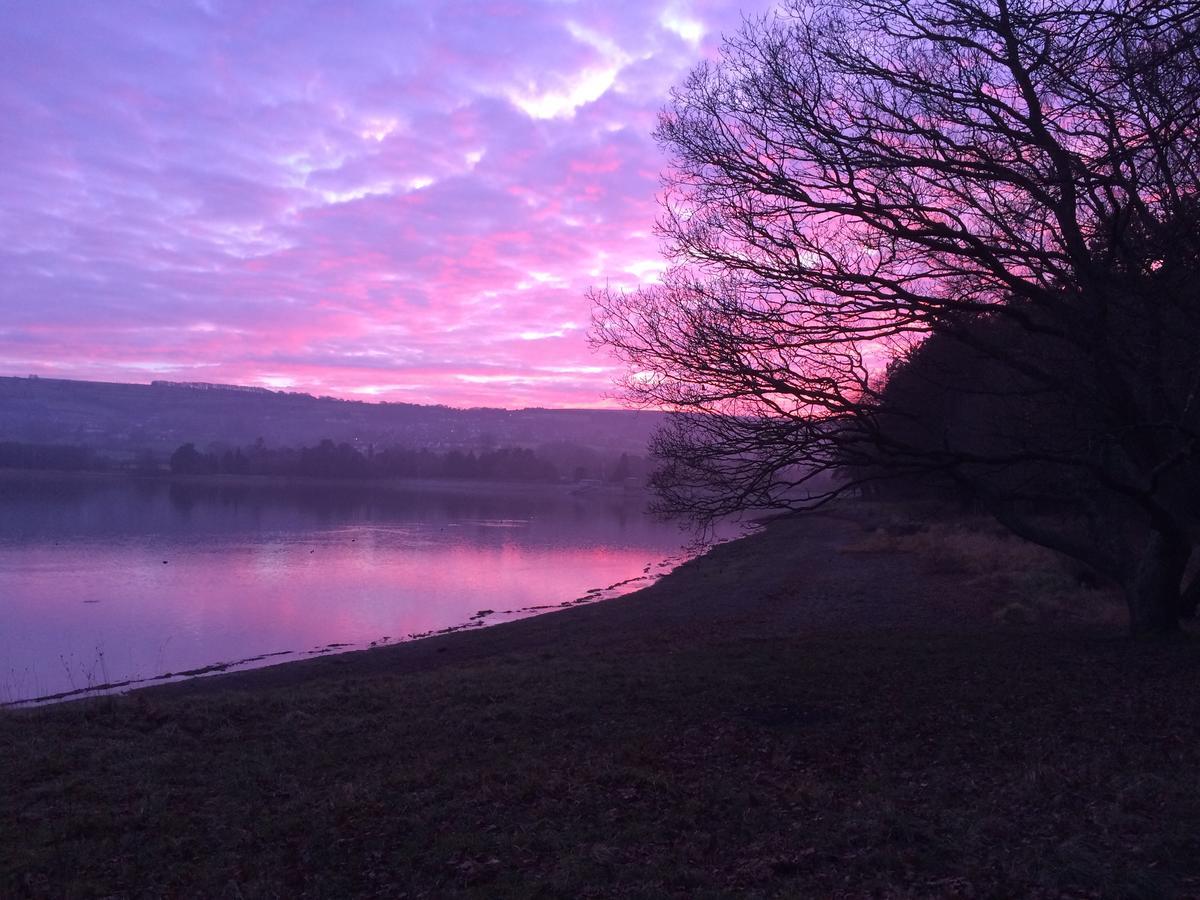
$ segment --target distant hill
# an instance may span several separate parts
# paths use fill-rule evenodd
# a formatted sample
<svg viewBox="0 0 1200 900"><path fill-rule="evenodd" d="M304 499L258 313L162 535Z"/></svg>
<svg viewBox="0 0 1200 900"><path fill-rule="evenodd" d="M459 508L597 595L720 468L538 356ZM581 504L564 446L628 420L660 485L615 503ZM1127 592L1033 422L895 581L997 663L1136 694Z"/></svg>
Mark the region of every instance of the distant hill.
<svg viewBox="0 0 1200 900"><path fill-rule="evenodd" d="M160 457L184 443L244 446L261 439L270 446L303 446L328 438L360 448L396 446L463 451L505 446L535 448L558 443L578 444L608 455L624 453L644 454L649 436L665 420L662 413L622 410L452 408L398 403L372 403L238 386L157 381L148 385L77 381L42 378L0 377L0 441L84 445L117 459L149 451Z"/></svg>

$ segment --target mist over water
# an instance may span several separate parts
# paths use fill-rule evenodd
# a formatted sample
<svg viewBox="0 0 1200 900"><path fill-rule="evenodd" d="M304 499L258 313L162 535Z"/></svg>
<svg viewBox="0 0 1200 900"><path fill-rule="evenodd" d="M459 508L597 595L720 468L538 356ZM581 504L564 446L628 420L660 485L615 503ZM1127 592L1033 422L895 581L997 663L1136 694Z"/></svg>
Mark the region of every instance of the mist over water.
<svg viewBox="0 0 1200 900"><path fill-rule="evenodd" d="M72 481L0 481L0 703L134 679L144 679L279 653L252 664L298 659L340 644L363 646L468 623L500 621L513 611L620 593L642 586L684 553L690 535L643 514L643 496L572 495L564 489L423 485L401 490L314 485L217 485L97 479Z"/></svg>

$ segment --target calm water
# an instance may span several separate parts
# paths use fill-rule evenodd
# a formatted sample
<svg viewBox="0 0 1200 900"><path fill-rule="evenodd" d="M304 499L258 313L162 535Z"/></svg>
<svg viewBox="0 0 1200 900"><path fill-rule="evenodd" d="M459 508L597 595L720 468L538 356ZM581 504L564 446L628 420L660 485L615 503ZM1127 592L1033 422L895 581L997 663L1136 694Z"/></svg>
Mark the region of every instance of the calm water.
<svg viewBox="0 0 1200 900"><path fill-rule="evenodd" d="M134 679L147 679L221 663L262 664L329 651L331 645L389 642L465 623L502 621L540 607L610 596L642 586L686 554L687 534L643 515L641 498L574 497L556 489L493 492L479 487L418 488L406 491L270 486L190 486L147 481L46 483L0 480L0 703Z"/></svg>

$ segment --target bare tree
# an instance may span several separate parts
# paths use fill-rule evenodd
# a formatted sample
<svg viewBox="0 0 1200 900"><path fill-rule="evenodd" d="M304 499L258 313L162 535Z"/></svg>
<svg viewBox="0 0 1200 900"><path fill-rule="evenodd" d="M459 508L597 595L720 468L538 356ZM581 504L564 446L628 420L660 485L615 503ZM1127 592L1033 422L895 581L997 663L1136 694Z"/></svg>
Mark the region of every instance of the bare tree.
<svg viewBox="0 0 1200 900"><path fill-rule="evenodd" d="M656 134L669 156L659 229L673 264L660 285L630 293L594 290L593 340L630 364L624 387L631 401L681 413L656 441L665 464L656 481L664 510L706 519L750 505L808 506L878 476L881 454L894 474L939 472L970 486L1014 531L1094 564L1125 585L1134 630L1172 630L1187 607L1180 581L1200 532L1200 165L1200 7L1192 0L795 0L779 15L747 22L716 62L702 65L674 92ZM885 368L933 336L967 346L990 374L957 379L961 393L1041 397L1039 409L1062 411L1060 426L1016 429L1003 440L964 439L896 425L913 411L884 403ZM1014 487L1037 465L1072 482L1087 528L1054 527L1026 512ZM1122 552L1087 537L1119 507Z"/></svg>

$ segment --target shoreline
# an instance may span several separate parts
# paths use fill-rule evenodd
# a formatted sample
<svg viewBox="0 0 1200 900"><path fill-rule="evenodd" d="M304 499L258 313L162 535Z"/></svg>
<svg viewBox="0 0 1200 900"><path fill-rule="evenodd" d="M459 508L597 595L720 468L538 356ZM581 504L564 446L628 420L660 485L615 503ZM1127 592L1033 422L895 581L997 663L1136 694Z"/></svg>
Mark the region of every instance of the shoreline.
<svg viewBox="0 0 1200 900"><path fill-rule="evenodd" d="M642 573L601 588L591 588L575 599L514 610L479 610L493 616L516 616L486 623L477 613L466 621L425 633L361 643L333 643L309 650L287 650L267 652L239 661L218 661L179 673L172 672L58 692L53 694L0 703L0 715L156 692L187 693L251 688L260 683L278 684L290 682L289 674L294 666L297 682L309 679L312 670L344 672L359 668L375 672L381 667L375 658L368 663L365 655L399 654L402 668L411 665L406 656L424 660L432 658L424 645L472 633L503 631L521 634L520 626L535 620L551 618L584 608L607 605L619 601L637 602L637 598L670 580L680 568L699 562L717 549L750 540L787 515L767 514L743 521L744 533L703 544L696 554L686 557L675 556L647 564ZM506 652L502 642L486 641L488 654ZM609 591L645 580L647 585L613 594ZM287 657L259 666L245 664ZM433 652L444 653L447 645L441 644ZM473 647L467 652L474 654L478 649Z"/></svg>
<svg viewBox="0 0 1200 900"><path fill-rule="evenodd" d="M192 487L290 489L384 490L397 493L474 493L485 490L493 494L535 494L566 497L640 500L644 502L650 495L646 487L631 488L615 485L566 482L526 482L482 479L420 478L329 478L281 475L232 475L228 474L188 475L165 473L140 473L129 471L66 471L43 469L0 468L0 483L23 482L44 484L63 483L97 483L160 484Z"/></svg>
<svg viewBox="0 0 1200 900"><path fill-rule="evenodd" d="M1137 642L1117 627L1068 618L1025 624L1000 615L1020 585L1003 585L834 511L774 521L755 535L715 546L640 592L545 615L404 644L151 687L128 694L0 713L0 894L5 896L522 897L1196 896L1200 891L1200 740L1200 659L1195 641Z"/></svg>
<svg viewBox="0 0 1200 900"><path fill-rule="evenodd" d="M463 621L425 632L398 637L383 636L375 640L329 643L309 649L268 651L240 660L219 660L179 672L168 672L70 689L40 696L0 702L0 712L33 709L66 703L84 702L97 698L124 695L139 691L221 676L232 676L265 668L302 664L312 659L335 657L406 645L425 640L432 640L467 631L497 627L586 605L598 604L639 593L667 577L680 566L709 552L713 547L752 536L762 525L761 520L747 520L743 534L702 544L691 556L671 556L647 563L641 573L605 586L589 588L573 599L512 609L481 609ZM639 587L628 587L643 582Z"/></svg>
<svg viewBox="0 0 1200 900"><path fill-rule="evenodd" d="M668 640L666 632L684 628L690 640L706 620L731 620L743 627L750 616L737 602L742 593L770 594L787 576L762 565L795 540L797 535L811 542L816 555L829 559L860 526L857 517L837 508L803 516L767 515L746 523L754 529L739 537L718 540L636 590L594 601L582 597L554 604L543 612L477 627L466 623L414 638L288 660L269 665L138 687L127 695L191 696L301 685L324 677L341 678L424 671L458 663L527 652L553 644L567 651L624 642L643 630L657 646ZM951 630L994 625L978 607L965 614L925 610L922 619ZM859 603L823 611L811 610L809 624L825 630L862 615ZM737 571L740 592L717 596L704 582ZM907 628L908 610L894 609L896 623ZM788 625L798 624L793 615Z"/></svg>

